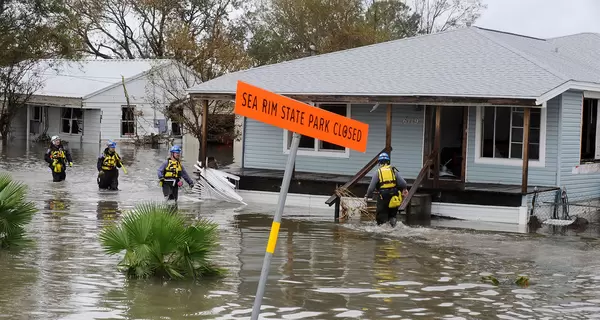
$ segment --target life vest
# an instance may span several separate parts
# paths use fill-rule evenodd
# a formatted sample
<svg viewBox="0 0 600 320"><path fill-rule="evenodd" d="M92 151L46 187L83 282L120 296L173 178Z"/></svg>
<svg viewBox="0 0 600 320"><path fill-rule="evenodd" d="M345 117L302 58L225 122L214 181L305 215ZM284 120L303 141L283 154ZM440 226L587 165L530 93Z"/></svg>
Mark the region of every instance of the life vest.
<svg viewBox="0 0 600 320"><path fill-rule="evenodd" d="M53 160L51 166L54 172L59 173L63 171L63 167L66 157L64 150L62 149L63 148L51 151L50 156L51 159Z"/></svg>
<svg viewBox="0 0 600 320"><path fill-rule="evenodd" d="M396 187L396 176L394 170L394 168L389 165L384 165L378 169L379 180L380 186L381 189L385 189L392 188Z"/></svg>
<svg viewBox="0 0 600 320"><path fill-rule="evenodd" d="M51 151L50 158L56 160L62 159L66 158L66 157L65 153L63 149L59 149L57 150Z"/></svg>
<svg viewBox="0 0 600 320"><path fill-rule="evenodd" d="M181 177L182 167L180 162L176 160L168 159L168 163L165 169L165 172L164 177L173 179L174 178L179 178Z"/></svg>
<svg viewBox="0 0 600 320"><path fill-rule="evenodd" d="M117 153L116 152L111 155L107 153L104 154L104 159L102 165L102 170L111 170L115 168L116 166L120 161L120 159Z"/></svg>

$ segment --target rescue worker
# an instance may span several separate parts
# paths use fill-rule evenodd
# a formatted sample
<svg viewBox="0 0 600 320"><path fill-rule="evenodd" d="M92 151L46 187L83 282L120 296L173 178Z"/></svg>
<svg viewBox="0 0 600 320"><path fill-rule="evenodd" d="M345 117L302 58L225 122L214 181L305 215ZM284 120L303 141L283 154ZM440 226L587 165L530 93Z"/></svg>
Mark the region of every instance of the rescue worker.
<svg viewBox="0 0 600 320"><path fill-rule="evenodd" d="M192 187L194 186L194 182L190 177L180 161L181 150L180 146L176 145L170 148L170 156L159 168L157 173L159 178L165 200L172 200L177 201L178 197L178 189L183 185L182 178Z"/></svg>
<svg viewBox="0 0 600 320"><path fill-rule="evenodd" d="M380 192L377 198L376 215L376 219L378 226L389 221L389 222L392 227L396 227L398 208L400 204L398 202L399 198L391 199L399 195L399 190L402 190L402 195L405 196L408 194L407 185L406 181L401 177L397 169L390 165L390 158L388 154L384 152L379 155L378 159L379 167L376 173L372 178L365 197L365 200L372 197L373 192L377 189ZM396 203L391 205L391 201L395 200Z"/></svg>
<svg viewBox="0 0 600 320"><path fill-rule="evenodd" d="M104 150L102 154L98 157L97 164L98 176L97 181L100 189L118 190L118 181L119 173L118 168L122 168L121 158L115 150L116 146L116 142L108 141L107 146Z"/></svg>
<svg viewBox="0 0 600 320"><path fill-rule="evenodd" d="M71 156L70 151L62 145L60 138L57 136L53 136L51 139L51 143L45 154L44 158L52 172L53 182L58 182L62 181L66 179L66 166L68 165L72 168L73 162Z"/></svg>

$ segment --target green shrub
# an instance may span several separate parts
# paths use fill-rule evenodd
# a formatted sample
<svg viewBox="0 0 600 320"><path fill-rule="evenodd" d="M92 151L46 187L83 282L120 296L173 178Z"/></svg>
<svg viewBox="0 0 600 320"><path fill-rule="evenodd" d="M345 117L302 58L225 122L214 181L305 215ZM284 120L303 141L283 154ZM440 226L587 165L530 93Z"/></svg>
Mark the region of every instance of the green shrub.
<svg viewBox="0 0 600 320"><path fill-rule="evenodd" d="M125 255L119 263L118 268L131 278L141 278L156 277L173 279L192 278L196 279L205 276L217 276L224 275L225 271L214 266L209 259L218 244L217 225L204 219L187 225L182 215L174 208L165 204L147 203L136 206L132 211L126 213L121 220L104 228L100 234L100 240L105 252L112 255L125 251Z"/></svg>
<svg viewBox="0 0 600 320"><path fill-rule="evenodd" d="M14 181L8 173L0 173L0 248L6 248L24 245L25 243L29 242L25 237L25 227L32 219L37 210L34 203L26 200L27 190L27 186L19 182Z"/></svg>

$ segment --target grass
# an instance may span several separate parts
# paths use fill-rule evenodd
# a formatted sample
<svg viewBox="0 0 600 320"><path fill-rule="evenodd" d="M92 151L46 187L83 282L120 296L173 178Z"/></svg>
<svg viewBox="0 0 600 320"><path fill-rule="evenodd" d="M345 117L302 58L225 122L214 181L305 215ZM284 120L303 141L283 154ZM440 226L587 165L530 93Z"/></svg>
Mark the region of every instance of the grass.
<svg viewBox="0 0 600 320"><path fill-rule="evenodd" d="M30 223L37 210L34 203L26 200L28 188L22 183L13 180L11 176L7 173L0 173L0 249L22 246L30 241L25 238L25 226Z"/></svg>
<svg viewBox="0 0 600 320"><path fill-rule="evenodd" d="M217 224L204 219L200 220L188 225L174 207L161 203L145 203L136 206L133 210L126 213L121 220L104 228L99 235L102 247L107 254L113 255L125 252L124 256L117 266L130 278L145 278L156 277L170 279L198 278L212 276L221 276L225 274L225 270L217 267L211 262L210 258L218 246L218 235Z"/></svg>

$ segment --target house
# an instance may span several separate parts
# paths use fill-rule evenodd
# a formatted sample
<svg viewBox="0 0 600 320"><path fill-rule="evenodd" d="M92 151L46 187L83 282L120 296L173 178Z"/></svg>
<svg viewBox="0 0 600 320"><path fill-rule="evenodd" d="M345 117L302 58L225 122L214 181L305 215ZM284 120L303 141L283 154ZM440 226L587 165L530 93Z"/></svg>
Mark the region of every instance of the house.
<svg viewBox="0 0 600 320"><path fill-rule="evenodd" d="M409 181L433 196L432 214L464 219L501 222L523 225L527 223L532 195L537 186L538 192L555 192L559 189L566 190L570 203L600 199L600 141L597 137L598 100L600 96L600 34L585 33L550 39L541 39L476 27L467 28L397 40L235 72L190 88L188 92L197 99L235 99L236 83L240 80L301 101L315 103L318 107L370 124L367 151L363 153L302 136L295 169L296 176L290 187L290 202L314 206L331 205L335 201L334 188L345 183L355 187L357 197L362 197L377 154L386 149L391 151L392 161ZM289 150L291 132L249 119L237 119L243 126L243 136L235 151L237 168L230 170L241 176L240 187L246 200L259 195L275 201Z"/></svg>
<svg viewBox="0 0 600 320"><path fill-rule="evenodd" d="M97 59L67 60L56 59L39 61L28 75L32 80L28 79L24 81L38 81L39 86L28 102L27 108L23 108L16 116L11 125L11 138L34 140L41 136L59 135L62 139L71 143L97 143L101 141L111 140L124 142L136 137L144 137L154 134L168 134L181 137L181 129L178 124L168 119L163 113L172 101L176 100L174 88L181 87L181 94L185 97L185 87L181 77L195 77L192 71L170 59ZM129 99L125 96L125 88Z"/></svg>

